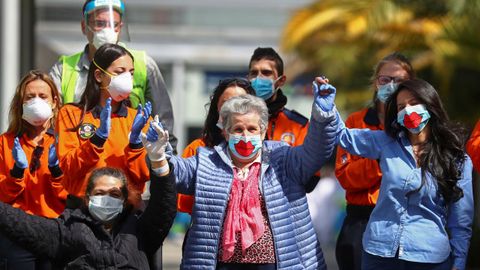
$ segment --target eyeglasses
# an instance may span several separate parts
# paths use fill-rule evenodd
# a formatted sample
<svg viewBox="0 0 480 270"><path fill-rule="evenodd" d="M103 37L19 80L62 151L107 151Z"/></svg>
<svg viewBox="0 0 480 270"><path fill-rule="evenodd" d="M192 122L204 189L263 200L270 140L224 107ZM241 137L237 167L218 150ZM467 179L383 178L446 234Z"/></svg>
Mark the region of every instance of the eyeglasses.
<svg viewBox="0 0 480 270"><path fill-rule="evenodd" d="M40 146L36 146L32 154L32 156L29 169L30 171L30 173L32 173L38 169L39 169L40 165L41 165L40 160L44 150L44 148Z"/></svg>
<svg viewBox="0 0 480 270"><path fill-rule="evenodd" d="M395 77L383 75L379 75L378 77L377 75L377 81L379 85L384 85L390 83L392 80L395 83L400 83L406 80L405 78L401 77Z"/></svg>

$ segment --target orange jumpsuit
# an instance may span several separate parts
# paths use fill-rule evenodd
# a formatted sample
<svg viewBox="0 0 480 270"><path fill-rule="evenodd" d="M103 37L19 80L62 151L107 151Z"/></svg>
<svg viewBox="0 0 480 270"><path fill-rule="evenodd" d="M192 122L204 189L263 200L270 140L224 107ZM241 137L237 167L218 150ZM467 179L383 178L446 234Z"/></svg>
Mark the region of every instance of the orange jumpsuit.
<svg viewBox="0 0 480 270"><path fill-rule="evenodd" d="M283 108L277 115L269 119L269 126L268 126L266 139L270 140L283 141L293 146L301 145L306 135L308 128L308 119L297 112ZM195 197L189 195L178 193L177 208L178 211L185 212L191 214ZM195 155L197 148L205 146L203 139L196 139L185 148L182 157L185 158Z"/></svg>
<svg viewBox="0 0 480 270"><path fill-rule="evenodd" d="M478 121L472 133L470 138L467 143L466 148L467 152L471 159L473 163L474 167L477 172L480 172L480 121Z"/></svg>
<svg viewBox="0 0 480 270"><path fill-rule="evenodd" d="M33 163L33 159L39 159L40 165L37 170L30 172L30 168L22 169L14 166L15 162L12 155L12 151L15 135L11 133L5 133L0 136L0 200L10 204L14 207L19 208L30 214L51 218L56 218L62 213L65 207L65 202L67 194L61 183L63 178L62 172L58 166L51 168L48 167L48 154L50 145L54 143L55 139L52 132L47 132L43 137L43 150L39 152L39 156L34 155L36 144L25 134L20 137L20 143L25 154L29 165Z"/></svg>
<svg viewBox="0 0 480 270"><path fill-rule="evenodd" d="M346 198L347 204L358 205L374 206L377 200L382 174L379 165L377 161L352 155L339 147L337 149L335 174L341 185L346 190ZM375 109L366 108L360 111L352 113L345 122L346 127L351 128L367 128L373 130L383 130L383 126L380 124Z"/></svg>
<svg viewBox="0 0 480 270"><path fill-rule="evenodd" d="M60 166L63 170L65 175L63 182L65 189L70 193L78 197L84 196L89 173L92 169L106 166L115 167L121 169L126 173L129 183L129 187L134 191L142 193L145 185L145 182L149 180L149 171L146 162L146 152L142 145L129 145L129 134L137 111L122 104L121 107L117 113L112 113L111 120L111 129L108 139L104 140L95 134L96 128L100 126L100 120L99 116L102 108L98 106L91 111L85 114L82 124L77 130L73 130L80 122L82 109L74 105L68 104L61 108L57 119L56 130L56 134L58 134L58 144L57 151L60 162ZM148 123L144 128L144 133L148 128Z"/></svg>

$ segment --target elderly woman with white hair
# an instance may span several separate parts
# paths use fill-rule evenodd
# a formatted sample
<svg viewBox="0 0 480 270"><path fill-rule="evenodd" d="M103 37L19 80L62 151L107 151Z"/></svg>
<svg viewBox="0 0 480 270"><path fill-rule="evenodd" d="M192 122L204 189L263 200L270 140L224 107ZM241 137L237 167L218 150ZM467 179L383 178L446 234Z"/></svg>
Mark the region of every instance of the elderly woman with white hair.
<svg viewBox="0 0 480 270"><path fill-rule="evenodd" d="M212 148L199 148L195 156L185 159L175 156L170 157L177 180L177 190L181 193L195 195L195 201L192 214L192 224L189 231L180 269L326 269L321 248L312 225L305 194L305 186L310 178L325 162L333 152L335 144L335 132L337 128L336 111L333 107L328 107L322 92L318 91L315 95L315 102L312 109L312 118L308 133L302 146L292 147L282 142L272 141L264 141L268 119L268 109L262 99L249 95L236 96L225 102L220 111L225 141ZM147 151L156 154L149 159L155 159L164 155L169 133L163 130L157 121L152 121L149 131L142 135L145 147L157 151Z"/></svg>

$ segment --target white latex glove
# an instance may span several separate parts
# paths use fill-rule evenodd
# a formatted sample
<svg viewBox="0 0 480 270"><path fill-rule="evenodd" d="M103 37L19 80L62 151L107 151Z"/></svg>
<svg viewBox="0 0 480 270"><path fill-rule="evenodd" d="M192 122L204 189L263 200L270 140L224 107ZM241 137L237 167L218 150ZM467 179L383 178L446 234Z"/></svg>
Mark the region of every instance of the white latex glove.
<svg viewBox="0 0 480 270"><path fill-rule="evenodd" d="M167 130L164 130L159 120L157 115L154 120L150 122L150 126L146 134L142 132L141 137L144 146L147 151L147 155L152 162L160 161L166 159L165 150L167 146L169 139L169 135Z"/></svg>

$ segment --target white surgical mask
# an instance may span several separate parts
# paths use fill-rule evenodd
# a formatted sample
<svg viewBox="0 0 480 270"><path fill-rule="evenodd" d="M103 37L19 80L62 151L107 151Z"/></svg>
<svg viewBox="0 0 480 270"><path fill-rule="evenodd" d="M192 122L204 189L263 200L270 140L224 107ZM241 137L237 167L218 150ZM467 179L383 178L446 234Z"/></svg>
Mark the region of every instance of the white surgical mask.
<svg viewBox="0 0 480 270"><path fill-rule="evenodd" d="M116 44L118 40L118 34L114 29L107 27L96 32L92 31L92 29L89 30L93 32L93 41L92 41L95 48L98 49L103 45L107 43L109 43Z"/></svg>
<svg viewBox="0 0 480 270"><path fill-rule="evenodd" d="M41 98L37 97L31 99L23 104L23 113L22 118L29 123L34 126L41 126L53 116L53 111L51 106L48 102Z"/></svg>
<svg viewBox="0 0 480 270"><path fill-rule="evenodd" d="M100 195L96 196L89 196L89 203L88 207L90 213L96 220L104 222L108 222L112 220L118 216L123 210L123 206L124 200L120 199L114 198L108 195Z"/></svg>
<svg viewBox="0 0 480 270"><path fill-rule="evenodd" d="M118 102L128 98L132 90L133 86L133 80L132 76L130 72L125 72L121 74L116 76L111 76L111 80L108 89L110 95L114 101Z"/></svg>

